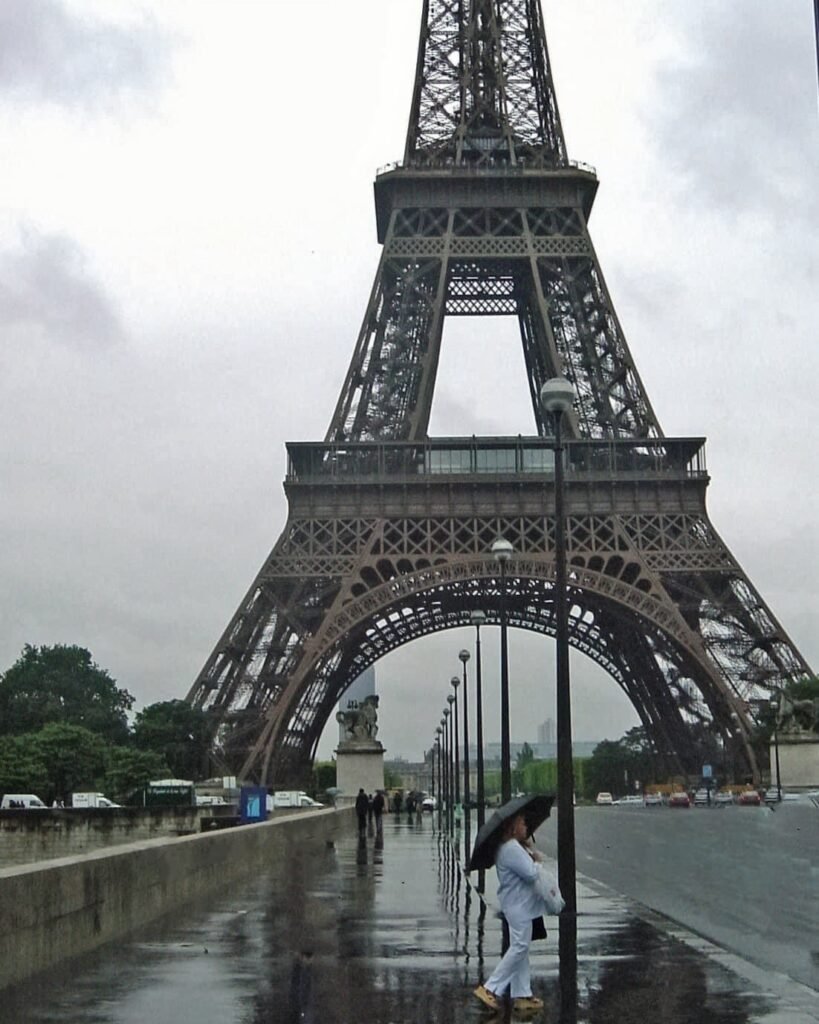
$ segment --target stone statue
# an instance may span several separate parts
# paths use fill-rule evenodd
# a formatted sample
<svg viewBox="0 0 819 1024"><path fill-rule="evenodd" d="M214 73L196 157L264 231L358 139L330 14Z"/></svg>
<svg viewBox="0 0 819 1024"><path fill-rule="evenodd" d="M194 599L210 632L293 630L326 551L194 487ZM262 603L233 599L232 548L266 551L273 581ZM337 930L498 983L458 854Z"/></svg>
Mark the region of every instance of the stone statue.
<svg viewBox="0 0 819 1024"><path fill-rule="evenodd" d="M344 741L372 742L376 740L378 730L377 721L377 711L379 699L378 695L370 695L363 700L357 709L351 709L347 711L337 713L336 719L345 729Z"/></svg>
<svg viewBox="0 0 819 1024"><path fill-rule="evenodd" d="M780 691L776 719L779 732L788 732L812 734L819 731L819 698L796 700L789 699L784 693Z"/></svg>

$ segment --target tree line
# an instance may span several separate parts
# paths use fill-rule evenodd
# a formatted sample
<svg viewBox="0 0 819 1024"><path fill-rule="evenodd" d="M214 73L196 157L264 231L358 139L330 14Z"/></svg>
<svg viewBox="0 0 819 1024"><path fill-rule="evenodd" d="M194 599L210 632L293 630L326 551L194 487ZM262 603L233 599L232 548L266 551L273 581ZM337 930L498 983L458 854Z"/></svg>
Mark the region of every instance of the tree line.
<svg viewBox="0 0 819 1024"><path fill-rule="evenodd" d="M195 780L207 773L209 736L205 714L182 700L161 701L145 707L128 723L135 698L95 663L89 650L75 645L25 646L18 660L0 676L0 793L36 793L47 803L60 800L67 804L72 791L98 791L121 803L152 779L172 776Z"/></svg>

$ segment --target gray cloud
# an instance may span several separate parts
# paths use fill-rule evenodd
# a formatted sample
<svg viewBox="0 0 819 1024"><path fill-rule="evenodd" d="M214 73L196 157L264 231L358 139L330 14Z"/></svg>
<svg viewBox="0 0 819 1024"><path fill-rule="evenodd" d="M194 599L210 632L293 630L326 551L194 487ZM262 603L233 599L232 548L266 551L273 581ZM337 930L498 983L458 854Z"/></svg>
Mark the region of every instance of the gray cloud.
<svg viewBox="0 0 819 1024"><path fill-rule="evenodd" d="M165 60L170 47L169 37L161 32L156 23L146 16L125 27L78 16L58 0L5 0L0 6L0 88L8 95L36 101L45 101L64 106L106 106L126 93L150 92L160 84L165 72Z"/></svg>
<svg viewBox="0 0 819 1024"><path fill-rule="evenodd" d="M727 0L719 5L688 4L673 8L683 36L680 62L668 65L659 78L655 112L663 115L662 123L652 116L657 143L689 183L691 198L737 211L756 207L795 208L794 199L815 203L815 172L819 131L816 121L816 77L812 11L809 0L802 0L802 17L783 17L778 5L764 0Z"/></svg>
<svg viewBox="0 0 819 1024"><path fill-rule="evenodd" d="M21 231L20 243L17 247L0 251L0 328L9 336L11 329L42 337L47 341L79 349L92 349L110 345L123 340L124 332L115 305L87 268L82 250L72 239L58 235L44 235L32 227Z"/></svg>

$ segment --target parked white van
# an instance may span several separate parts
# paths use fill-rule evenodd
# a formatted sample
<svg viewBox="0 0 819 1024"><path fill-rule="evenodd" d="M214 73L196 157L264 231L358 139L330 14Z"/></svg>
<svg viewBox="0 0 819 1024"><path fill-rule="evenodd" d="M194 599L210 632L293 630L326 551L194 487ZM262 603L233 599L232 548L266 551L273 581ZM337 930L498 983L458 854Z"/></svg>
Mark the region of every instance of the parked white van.
<svg viewBox="0 0 819 1024"><path fill-rule="evenodd" d="M0 804L0 809L47 809L45 804L35 794L13 794L5 793Z"/></svg>

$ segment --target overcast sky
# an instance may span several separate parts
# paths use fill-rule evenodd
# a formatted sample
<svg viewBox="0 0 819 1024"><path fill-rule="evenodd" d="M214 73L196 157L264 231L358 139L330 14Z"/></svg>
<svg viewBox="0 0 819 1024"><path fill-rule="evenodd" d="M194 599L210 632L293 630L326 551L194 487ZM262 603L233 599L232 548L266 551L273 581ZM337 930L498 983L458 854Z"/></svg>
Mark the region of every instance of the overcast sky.
<svg viewBox="0 0 819 1024"><path fill-rule="evenodd" d="M416 56L421 0L230 0L121 0L0 0L0 670L13 663L24 644L82 644L142 705L185 694L284 525L285 441L323 438L354 346L378 260L372 196L375 169L402 156ZM819 141L812 0L544 0L547 30L570 157L594 164L602 182L589 226L631 349L665 434L707 436L712 521L809 662L819 666L817 579L817 327L819 323ZM447 325L431 425L432 434L534 432L517 327L509 319ZM405 646L377 666L382 739L390 754L416 758L429 742L468 631L456 631ZM554 715L553 643L515 632L511 639L513 738L534 740L537 722ZM614 682L578 654L572 660L576 737L616 738L637 719ZM486 630L485 669L490 706L497 691L496 630ZM498 738L497 717L489 707L488 739Z"/></svg>

